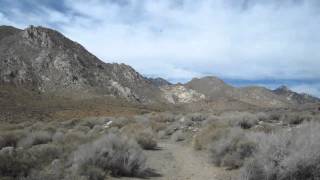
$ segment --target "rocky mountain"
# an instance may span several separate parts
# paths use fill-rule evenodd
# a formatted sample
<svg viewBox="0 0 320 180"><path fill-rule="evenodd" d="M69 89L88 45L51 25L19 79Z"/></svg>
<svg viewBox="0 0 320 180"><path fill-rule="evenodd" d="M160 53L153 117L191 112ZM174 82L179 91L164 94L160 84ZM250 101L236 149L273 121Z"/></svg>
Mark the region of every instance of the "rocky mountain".
<svg viewBox="0 0 320 180"><path fill-rule="evenodd" d="M162 78L158 77L159 78L148 78L149 81L151 81L151 83L158 87L164 86L168 86L173 84L168 81Z"/></svg>
<svg viewBox="0 0 320 180"><path fill-rule="evenodd" d="M253 87L237 88L227 84L219 78L211 76L207 76L209 77L197 78L193 79L189 82L185 84L186 87L194 90L205 95L207 97L206 100L220 102L226 102L231 101L253 105L259 107L284 107L290 105L291 103L287 101L282 97L275 94L270 90L260 87Z"/></svg>
<svg viewBox="0 0 320 180"><path fill-rule="evenodd" d="M298 94L284 87L272 91L262 87L251 87L237 88L227 84L219 78L211 76L200 78L195 78L185 84L173 84L161 78L146 78L129 66L124 64L106 63L102 61L90 53L81 45L67 38L59 32L48 28L31 26L23 30L8 26L0 26L0 83L4 88L4 85L18 87L17 89L29 90L42 94L51 94L68 97L86 98L95 97L103 98L114 97L126 100L132 102L162 104L162 103L178 105L185 104L190 104L189 107L193 107L205 109L209 106L222 109L226 107L287 107L296 104L302 104L310 102L319 102L319 99L305 94Z"/></svg>
<svg viewBox="0 0 320 180"><path fill-rule="evenodd" d="M57 31L41 27L37 27L31 26L23 30L7 26L0 26L0 80L1 84L10 84L16 86L23 86L42 93L52 93L64 95L80 95L85 97L91 95L98 95L120 97L131 101L144 102L157 102L162 100L160 89L129 66L122 64L112 64L103 62L89 52L81 45L67 38Z"/></svg>
<svg viewBox="0 0 320 180"><path fill-rule="evenodd" d="M320 99L316 97L303 93L298 93L291 90L288 87L284 86L280 86L280 87L272 91L276 94L285 97L287 100L292 101L298 104L315 103L319 103L320 101Z"/></svg>

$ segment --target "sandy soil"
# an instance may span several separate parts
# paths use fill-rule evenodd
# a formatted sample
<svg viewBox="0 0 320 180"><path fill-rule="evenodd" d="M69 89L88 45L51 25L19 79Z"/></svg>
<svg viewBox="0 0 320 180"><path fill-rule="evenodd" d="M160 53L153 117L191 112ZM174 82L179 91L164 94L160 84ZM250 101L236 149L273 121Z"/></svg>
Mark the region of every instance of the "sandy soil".
<svg viewBox="0 0 320 180"><path fill-rule="evenodd" d="M148 167L149 167L155 170L155 172L160 174L159 177L151 177L148 179L163 180L217 180L228 179L225 170L215 167L209 163L205 155L199 152L195 152L189 147L181 144L170 142L163 142L159 144L159 150L151 151L146 151L146 155L148 156ZM134 179L138 180L140 178L113 178L123 180Z"/></svg>

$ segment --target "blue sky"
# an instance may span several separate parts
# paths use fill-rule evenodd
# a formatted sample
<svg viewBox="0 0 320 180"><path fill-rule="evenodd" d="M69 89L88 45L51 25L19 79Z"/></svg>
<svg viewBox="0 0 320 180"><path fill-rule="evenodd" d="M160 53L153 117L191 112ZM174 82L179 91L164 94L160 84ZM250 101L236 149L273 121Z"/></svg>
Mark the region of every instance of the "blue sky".
<svg viewBox="0 0 320 180"><path fill-rule="evenodd" d="M320 2L315 0L172 0L67 0L0 0L0 24L12 25L20 28L24 28L31 24L44 26L56 29L71 39L80 43L105 62L119 62L129 64L141 73L147 76L159 76L174 82L185 82L194 77L199 77L209 75L217 76L235 85L262 85L272 88L285 84L299 92L306 92L320 97Z"/></svg>

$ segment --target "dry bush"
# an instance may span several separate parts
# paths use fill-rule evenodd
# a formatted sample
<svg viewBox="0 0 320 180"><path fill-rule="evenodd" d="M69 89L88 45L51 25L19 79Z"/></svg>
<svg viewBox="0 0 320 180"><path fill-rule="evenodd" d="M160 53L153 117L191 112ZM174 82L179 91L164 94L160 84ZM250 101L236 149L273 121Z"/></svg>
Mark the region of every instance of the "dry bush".
<svg viewBox="0 0 320 180"><path fill-rule="evenodd" d="M113 175L118 176L142 176L146 169L145 162L146 164L146 158L143 153L141 148L133 141L125 137L118 134L107 134L92 143L89 143L81 146L74 152L72 160L72 165L74 170L82 175L87 175L93 173L100 177L102 172L109 172Z"/></svg>
<svg viewBox="0 0 320 180"><path fill-rule="evenodd" d="M296 112L292 113L284 114L281 120L282 120L283 123L287 125L298 125L306 121L311 121L312 119L312 115L308 113L304 112L301 112L297 113Z"/></svg>
<svg viewBox="0 0 320 180"><path fill-rule="evenodd" d="M256 115L258 120L261 121L267 121L271 118L270 117L267 113L263 112L259 112L254 115Z"/></svg>
<svg viewBox="0 0 320 180"><path fill-rule="evenodd" d="M119 117L117 118L110 118L110 119L112 122L111 127L116 127L120 129L125 126L131 123L132 123L134 122L126 117Z"/></svg>
<svg viewBox="0 0 320 180"><path fill-rule="evenodd" d="M158 122L162 122L165 123L177 121L180 117L178 115L174 114L171 112L164 112L166 113L161 113L154 119Z"/></svg>
<svg viewBox="0 0 320 180"><path fill-rule="evenodd" d="M157 140L152 129L145 126L139 123L131 123L121 129L121 132L128 136L130 136L134 137L137 142L142 148L147 150L156 149L157 147Z"/></svg>
<svg viewBox="0 0 320 180"><path fill-rule="evenodd" d="M4 147L16 147L19 141L25 134L25 132L21 130L11 130L13 131L9 131L1 132L0 135L0 149Z"/></svg>
<svg viewBox="0 0 320 180"><path fill-rule="evenodd" d="M35 146L34 146L29 149L27 151L33 155L33 157L37 159L37 163L43 165L43 164L47 164L55 159L57 159L61 158L63 154L63 150L62 147L54 144L43 144Z"/></svg>
<svg viewBox="0 0 320 180"><path fill-rule="evenodd" d="M152 129L154 132L158 132L166 129L167 125L166 123L160 122L151 121L150 125Z"/></svg>
<svg viewBox="0 0 320 180"><path fill-rule="evenodd" d="M259 121L259 117L257 115L247 112L231 112L227 113L224 113L221 117L221 119L226 121L232 126L238 126L242 128L243 129L249 129L255 125L257 125Z"/></svg>
<svg viewBox="0 0 320 180"><path fill-rule="evenodd" d="M16 150L13 148L5 148L0 151L0 177L10 177L18 179L20 177L24 177L28 176L29 173L36 163L36 159L35 158L32 154L27 151L21 150Z"/></svg>
<svg viewBox="0 0 320 180"><path fill-rule="evenodd" d="M320 177L320 125L317 123L306 123L290 131L284 131L274 134L256 134L255 138L258 145L257 151L254 155L253 159L245 163L244 167L242 169L240 178L244 180L256 180L260 179L277 180L279 179L284 180L299 180L304 179L308 180L319 179Z"/></svg>
<svg viewBox="0 0 320 180"><path fill-rule="evenodd" d="M135 135L135 138L138 144L144 149L148 150L152 150L157 148L157 140L151 128L148 128L144 130L139 132Z"/></svg>
<svg viewBox="0 0 320 180"><path fill-rule="evenodd" d="M78 131L68 131L64 136L62 142L65 145L71 148L73 148L80 144L86 143L89 139L90 138L83 133L84 132Z"/></svg>
<svg viewBox="0 0 320 180"><path fill-rule="evenodd" d="M242 166L245 160L252 155L255 150L255 144L246 137L244 130L243 130L239 128L230 128L218 140L212 142L209 149L210 156L211 160L215 165L220 166L228 167L230 169L238 168Z"/></svg>
<svg viewBox="0 0 320 180"><path fill-rule="evenodd" d="M217 140L222 134L225 130L227 126L223 124L218 123L214 123L210 122L212 123L207 123L199 132L195 134L192 141L192 145L193 149L198 150L200 150L207 149L209 144L212 142Z"/></svg>
<svg viewBox="0 0 320 180"><path fill-rule="evenodd" d="M190 114L189 114L185 117L188 119L189 119L194 122L200 122L206 120L208 117L208 115L201 113L192 113Z"/></svg>
<svg viewBox="0 0 320 180"><path fill-rule="evenodd" d="M27 134L26 135L25 137L19 140L18 145L18 146L23 147L30 147L34 145L43 144L44 144L48 143L52 141L52 134L46 131L38 131L36 132L31 132Z"/></svg>
<svg viewBox="0 0 320 180"><path fill-rule="evenodd" d="M54 133L52 137L52 141L58 143L63 142L64 137L64 133L60 131L58 131Z"/></svg>

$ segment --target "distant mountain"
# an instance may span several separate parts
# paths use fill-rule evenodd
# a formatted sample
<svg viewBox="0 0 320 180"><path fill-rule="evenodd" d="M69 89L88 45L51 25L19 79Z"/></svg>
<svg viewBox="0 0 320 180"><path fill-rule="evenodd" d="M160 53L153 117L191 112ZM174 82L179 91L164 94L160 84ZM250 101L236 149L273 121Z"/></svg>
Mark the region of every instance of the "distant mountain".
<svg viewBox="0 0 320 180"><path fill-rule="evenodd" d="M74 95L79 97L93 95L105 95L123 98L131 101L144 102L156 102L161 101L161 91L147 79L142 76L131 67L124 64L112 64L103 62L89 52L81 45L67 38L57 31L41 27L30 26L24 30L17 29L13 27L5 26L0 26L0 80L1 84L9 84L17 86L22 86L44 93L53 93L63 95Z"/></svg>
<svg viewBox="0 0 320 180"><path fill-rule="evenodd" d="M149 78L147 79L153 83L151 84L153 84L158 87L171 85L173 84L168 81L162 78L158 77L159 78Z"/></svg>
<svg viewBox="0 0 320 180"><path fill-rule="evenodd" d="M320 101L320 99L316 97L303 93L298 93L291 90L288 87L284 86L280 86L280 87L272 91L276 94L284 97L288 100L290 101L294 101L294 102L299 104L314 103L319 103Z"/></svg>
<svg viewBox="0 0 320 180"><path fill-rule="evenodd" d="M283 107L291 104L281 97L276 95L269 90L265 88L260 87L256 87L236 88L232 86L227 84L222 80L216 77L208 76L209 77L197 78L193 79L189 82L184 85L189 88L197 91L205 95L209 101L238 101L247 104L249 104L260 107Z"/></svg>
<svg viewBox="0 0 320 180"><path fill-rule="evenodd" d="M319 102L319 99L309 95L296 93L284 87L279 88L273 91L262 87L251 87L237 88L227 84L219 78L211 76L200 78L195 78L185 84L172 84L164 79L160 78L146 78L127 65L123 64L105 63L89 52L81 45L67 38L57 31L48 28L31 26L23 30L8 26L0 26L0 88L6 85L17 87L16 92L20 89L27 90L41 94L51 94L66 97L86 98L97 97L104 99L114 96L116 100L120 99L132 102L145 103L183 105L188 104L188 107L205 109L209 107L222 109L231 107L236 109L258 107L287 107L312 102Z"/></svg>

